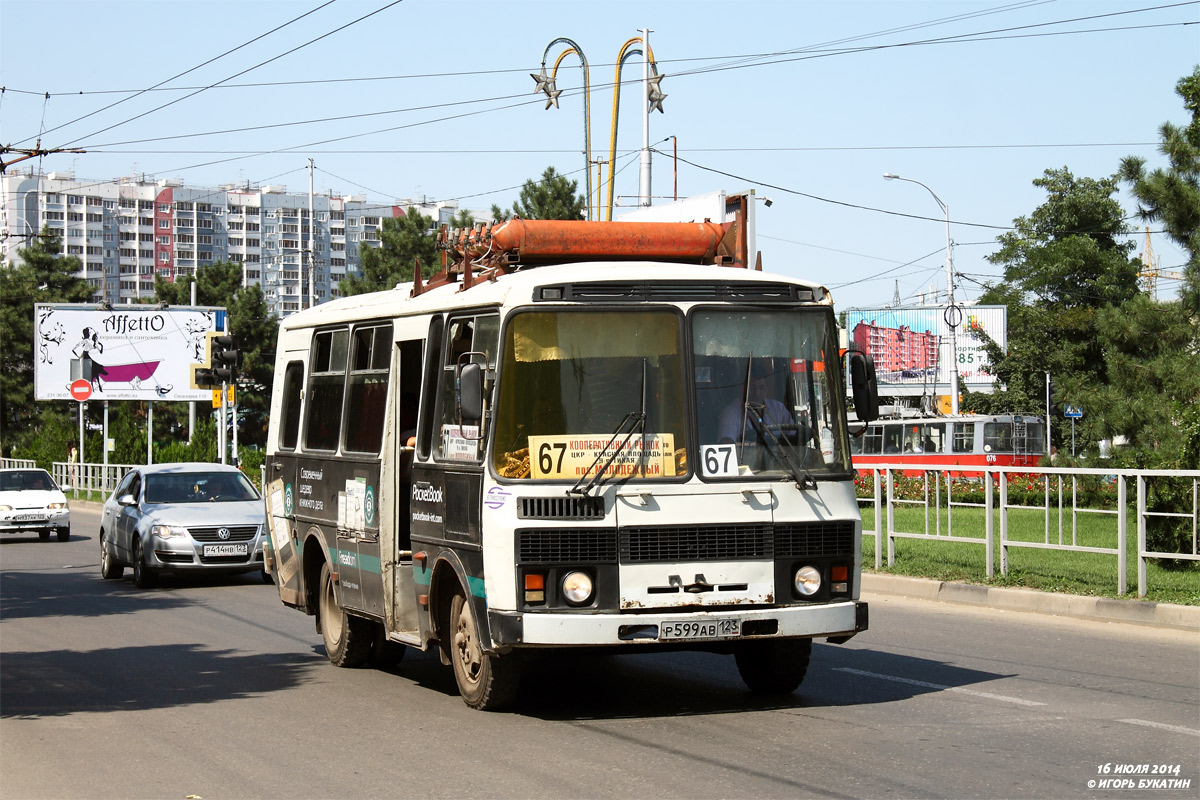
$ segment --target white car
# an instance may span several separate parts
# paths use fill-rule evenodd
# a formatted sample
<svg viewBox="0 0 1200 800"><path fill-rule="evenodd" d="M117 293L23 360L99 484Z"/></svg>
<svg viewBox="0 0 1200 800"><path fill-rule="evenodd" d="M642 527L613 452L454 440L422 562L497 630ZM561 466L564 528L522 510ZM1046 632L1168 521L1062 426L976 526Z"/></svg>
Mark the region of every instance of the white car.
<svg viewBox="0 0 1200 800"><path fill-rule="evenodd" d="M66 497L47 471L37 468L18 468L14 469L0 469L0 533L22 533L36 531L43 541L48 540L52 532L56 533L59 541L67 541L70 536L70 514Z"/></svg>
<svg viewBox="0 0 1200 800"><path fill-rule="evenodd" d="M126 566L132 568L135 585L143 589L154 585L160 572L263 572L264 580L271 580L264 569L263 552L266 522L264 500L247 478L234 466L208 463L168 463L134 468L127 473L102 508L100 533L101 573L105 579L120 579Z"/></svg>

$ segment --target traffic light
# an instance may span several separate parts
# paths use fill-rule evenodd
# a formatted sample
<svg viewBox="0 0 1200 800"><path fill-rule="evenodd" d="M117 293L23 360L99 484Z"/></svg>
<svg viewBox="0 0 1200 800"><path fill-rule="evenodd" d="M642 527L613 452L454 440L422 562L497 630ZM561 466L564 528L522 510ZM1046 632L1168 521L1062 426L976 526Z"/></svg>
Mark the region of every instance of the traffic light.
<svg viewBox="0 0 1200 800"><path fill-rule="evenodd" d="M236 339L228 334L209 337L209 359L216 384L233 382L242 364L243 357L241 351L236 348Z"/></svg>
<svg viewBox="0 0 1200 800"><path fill-rule="evenodd" d="M192 370L192 388L203 389L210 389L214 387L219 387L220 381L215 375L213 369L197 365L193 365Z"/></svg>
<svg viewBox="0 0 1200 800"><path fill-rule="evenodd" d="M197 389L219 389L224 384L232 384L242 364L243 358L242 353L236 347L236 339L232 336L210 332L206 338L205 360L203 364L192 364L191 387Z"/></svg>

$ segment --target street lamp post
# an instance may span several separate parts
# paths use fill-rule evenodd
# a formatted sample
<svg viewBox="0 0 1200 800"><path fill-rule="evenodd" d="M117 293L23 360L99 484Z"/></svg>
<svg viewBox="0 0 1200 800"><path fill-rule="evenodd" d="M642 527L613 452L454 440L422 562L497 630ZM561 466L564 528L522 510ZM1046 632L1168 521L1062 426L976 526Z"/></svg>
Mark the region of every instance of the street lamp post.
<svg viewBox="0 0 1200 800"><path fill-rule="evenodd" d="M942 201L930 187L917 180L900 176L894 173L884 173L883 177L887 180L900 180L914 183L923 187L930 193L944 214L946 230L946 262L945 266L947 286L948 306L945 318L951 333L951 363L950 380L951 414L959 415L959 398L956 333L957 327L961 320L961 312L955 304L954 295L953 267L950 230L950 218L948 205Z"/></svg>
<svg viewBox="0 0 1200 800"><path fill-rule="evenodd" d="M641 35L627 40L618 54L613 87L614 94L608 166L609 170L606 217L611 222L613 205L613 190L622 70L626 59L635 55L643 55L642 86L643 104L643 140L639 186L639 206L650 206L651 154L649 144L649 114L654 109L664 114L662 104L667 95L662 92L661 83L664 75L660 74L648 41L649 29L640 29ZM544 52L540 73L530 75L536 82L535 93L544 92L547 97L546 109L558 106L558 98L562 91L556 88L557 71L563 59L572 53L579 55L584 72L584 138L585 172L588 196L588 219L592 218L591 164L600 162L593 162L591 156L590 117L590 83L588 63L580 47L568 38L560 37L549 43ZM569 46L557 57L552 71L547 75L546 65L551 49L561 43ZM595 219L600 219L602 180L598 173L596 192ZM632 48L641 43L642 49Z"/></svg>

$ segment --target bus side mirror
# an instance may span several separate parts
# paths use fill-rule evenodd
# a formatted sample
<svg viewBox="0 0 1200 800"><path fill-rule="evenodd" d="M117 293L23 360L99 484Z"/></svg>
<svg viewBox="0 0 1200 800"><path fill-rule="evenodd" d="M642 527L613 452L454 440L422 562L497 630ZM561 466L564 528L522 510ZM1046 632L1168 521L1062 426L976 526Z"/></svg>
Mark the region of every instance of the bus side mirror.
<svg viewBox="0 0 1200 800"><path fill-rule="evenodd" d="M856 351L850 351L850 369L856 413L860 421L869 423L877 419L879 414L878 388L874 363L872 358L867 354Z"/></svg>
<svg viewBox="0 0 1200 800"><path fill-rule="evenodd" d="M469 362L461 366L458 377L458 418L461 423L477 424L483 419L483 399L482 370L480 364Z"/></svg>

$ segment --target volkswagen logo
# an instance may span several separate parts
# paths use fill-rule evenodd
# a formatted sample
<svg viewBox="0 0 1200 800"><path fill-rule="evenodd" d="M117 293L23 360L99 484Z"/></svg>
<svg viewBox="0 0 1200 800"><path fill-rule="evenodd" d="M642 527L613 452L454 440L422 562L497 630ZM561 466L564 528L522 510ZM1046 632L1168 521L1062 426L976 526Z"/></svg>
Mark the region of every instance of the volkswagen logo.
<svg viewBox="0 0 1200 800"><path fill-rule="evenodd" d="M229 540L231 533L229 529L225 527L221 527L217 532L218 537L223 540Z"/></svg>

